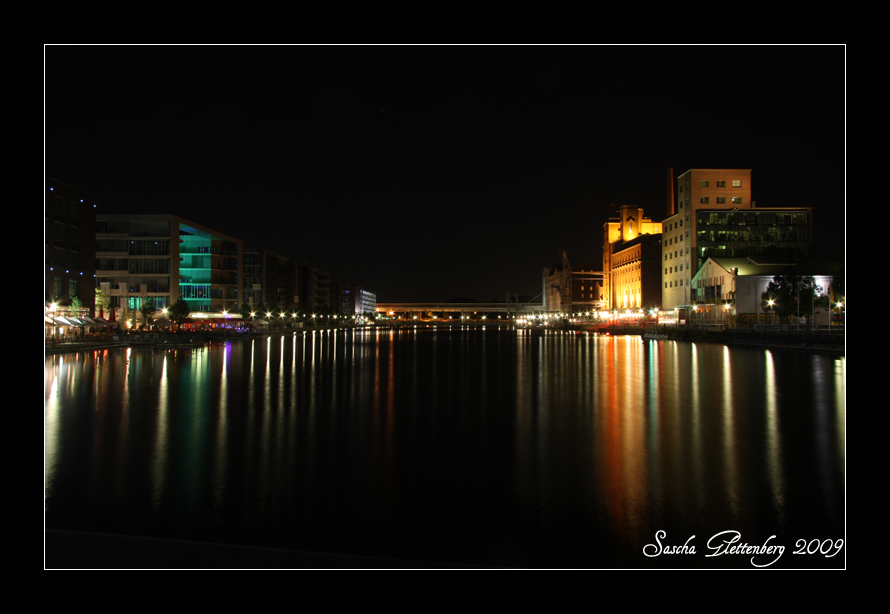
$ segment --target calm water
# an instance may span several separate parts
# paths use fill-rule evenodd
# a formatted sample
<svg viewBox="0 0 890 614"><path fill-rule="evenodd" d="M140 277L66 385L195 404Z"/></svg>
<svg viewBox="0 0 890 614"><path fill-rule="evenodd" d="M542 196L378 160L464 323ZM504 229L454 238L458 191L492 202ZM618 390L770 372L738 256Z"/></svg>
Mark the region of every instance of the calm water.
<svg viewBox="0 0 890 614"><path fill-rule="evenodd" d="M842 567L846 555L792 554L795 549L832 551L845 536L845 358L624 337L471 328L460 330L321 332L213 344L202 350L158 352L134 349L49 357L45 359L45 521L47 528L195 540L472 565L540 567L752 567L751 553L714 555L722 531L738 531L740 544L786 547L772 567ZM768 564L778 556L761 553L753 564ZM685 554L658 547L687 545Z"/></svg>

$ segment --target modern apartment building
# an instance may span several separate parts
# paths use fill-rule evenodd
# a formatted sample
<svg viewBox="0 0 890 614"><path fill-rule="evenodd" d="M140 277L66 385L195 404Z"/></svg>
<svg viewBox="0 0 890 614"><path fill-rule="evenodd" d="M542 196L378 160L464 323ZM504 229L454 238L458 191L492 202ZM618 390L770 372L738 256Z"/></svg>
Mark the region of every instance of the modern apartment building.
<svg viewBox="0 0 890 614"><path fill-rule="evenodd" d="M662 224L645 217L643 208L624 205L620 208L618 217L610 219L604 226L603 261L603 271L605 278L603 297L603 306L608 309L637 309L645 307L658 307L661 303L660 287L661 275L659 267L662 237Z"/></svg>
<svg viewBox="0 0 890 614"><path fill-rule="evenodd" d="M299 306L306 312L311 313L322 305L318 303L318 274L319 272L317 268L304 263L297 266Z"/></svg>
<svg viewBox="0 0 890 614"><path fill-rule="evenodd" d="M296 262L289 258L261 248L244 248L243 275L244 284L242 295L244 301L251 305L256 305L261 303L270 308L276 306L280 308L293 309L299 305L299 298L297 290L297 267Z"/></svg>
<svg viewBox="0 0 890 614"><path fill-rule="evenodd" d="M47 305L54 303L68 305L76 297L92 315L95 307L95 239L96 199L92 195L50 178L45 177L45 301Z"/></svg>
<svg viewBox="0 0 890 614"><path fill-rule="evenodd" d="M242 284L243 246L241 241L174 215L157 214L131 215L99 214L96 218L96 256L97 284L108 294L124 315L141 310L143 304L150 300L157 312L170 306L181 297L188 303L191 312L235 312L239 304Z"/></svg>
<svg viewBox="0 0 890 614"><path fill-rule="evenodd" d="M662 305L665 310L693 303L692 279L708 258L756 257L763 261L770 259L792 261L809 256L812 240L812 208L757 208L752 199L751 169L691 169L676 178L676 210L670 211L663 223L662 258Z"/></svg>

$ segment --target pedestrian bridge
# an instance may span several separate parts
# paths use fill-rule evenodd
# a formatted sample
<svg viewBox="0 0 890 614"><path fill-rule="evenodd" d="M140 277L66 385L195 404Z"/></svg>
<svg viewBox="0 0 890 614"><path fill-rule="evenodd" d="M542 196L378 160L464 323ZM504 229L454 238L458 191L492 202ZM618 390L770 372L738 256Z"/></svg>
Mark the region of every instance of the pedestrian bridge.
<svg viewBox="0 0 890 614"><path fill-rule="evenodd" d="M413 317L424 318L432 316L441 317L445 319L449 317L467 317L471 319L484 316L491 317L513 317L518 313L523 315L540 312L542 308L542 303L519 304L511 302L474 303L441 302L443 303L377 303L377 313L386 316L413 318Z"/></svg>

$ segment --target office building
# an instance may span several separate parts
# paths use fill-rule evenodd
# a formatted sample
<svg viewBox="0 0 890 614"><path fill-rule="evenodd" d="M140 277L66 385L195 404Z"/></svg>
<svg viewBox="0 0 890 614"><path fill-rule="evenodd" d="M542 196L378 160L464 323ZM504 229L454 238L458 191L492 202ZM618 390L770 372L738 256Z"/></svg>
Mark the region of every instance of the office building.
<svg viewBox="0 0 890 614"><path fill-rule="evenodd" d="M95 301L95 241L96 199L92 195L50 178L45 177L45 303L69 306L75 297L81 302L88 315L94 315Z"/></svg>
<svg viewBox="0 0 890 614"><path fill-rule="evenodd" d="M276 307L280 309L293 310L299 305L297 265L295 261L265 249L251 247L244 250L243 274L244 284L242 297L250 305L262 304L270 309Z"/></svg>
<svg viewBox="0 0 890 614"><path fill-rule="evenodd" d="M787 262L809 257L812 241L812 208L758 208L752 200L751 169L694 169L681 174L676 181L676 210L671 210L663 223L664 233L662 244L662 305L666 309L689 305L693 302L692 279L708 258L745 257Z"/></svg>
<svg viewBox="0 0 890 614"><path fill-rule="evenodd" d="M363 287L352 284L343 284L341 291L340 313L343 315L352 316L367 314L376 314L377 305L376 294Z"/></svg>
<svg viewBox="0 0 890 614"><path fill-rule="evenodd" d="M144 303L150 300L157 312L169 307L182 297L189 306L191 312L218 313L234 313L238 308L242 286L243 245L241 241L174 215L157 214L131 215L99 214L96 218L96 256L97 284L109 295L123 317L141 310Z"/></svg>

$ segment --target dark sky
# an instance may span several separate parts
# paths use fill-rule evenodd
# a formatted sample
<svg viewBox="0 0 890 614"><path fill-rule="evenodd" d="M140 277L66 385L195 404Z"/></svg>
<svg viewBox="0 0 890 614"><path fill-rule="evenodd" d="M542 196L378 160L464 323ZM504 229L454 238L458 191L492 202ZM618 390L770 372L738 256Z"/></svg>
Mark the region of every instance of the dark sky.
<svg viewBox="0 0 890 614"><path fill-rule="evenodd" d="M761 206L814 206L817 255L841 258L844 250L845 195L845 46L46 46L45 51L45 174L97 197L100 213L173 213L220 232L310 264L377 292L379 301L439 301L458 296L502 299L507 291L535 296L541 292L541 271L567 249L570 261L602 263L602 228L616 205L638 205L658 221L664 216L667 168L677 175L691 168L751 168L753 199Z"/></svg>

